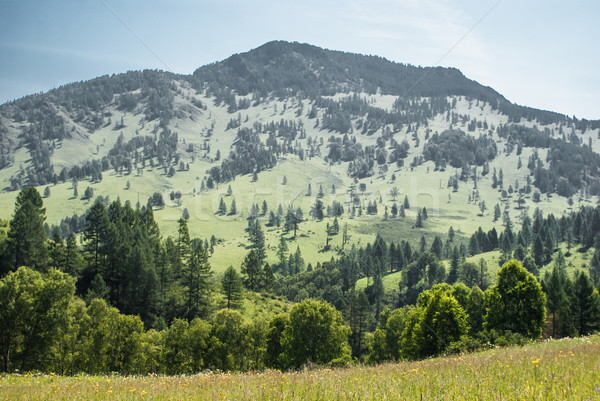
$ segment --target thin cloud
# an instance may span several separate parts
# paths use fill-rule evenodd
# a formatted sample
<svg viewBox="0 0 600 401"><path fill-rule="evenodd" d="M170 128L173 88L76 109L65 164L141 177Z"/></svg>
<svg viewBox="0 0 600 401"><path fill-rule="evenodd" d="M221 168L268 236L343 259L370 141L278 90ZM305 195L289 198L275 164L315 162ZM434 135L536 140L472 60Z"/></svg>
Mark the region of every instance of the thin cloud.
<svg viewBox="0 0 600 401"><path fill-rule="evenodd" d="M88 61L120 64L123 62L134 64L139 64L139 58L126 58L110 54L78 50L78 49L51 46L40 44L21 42L14 42L0 41L0 48L48 55L55 56L66 57Z"/></svg>

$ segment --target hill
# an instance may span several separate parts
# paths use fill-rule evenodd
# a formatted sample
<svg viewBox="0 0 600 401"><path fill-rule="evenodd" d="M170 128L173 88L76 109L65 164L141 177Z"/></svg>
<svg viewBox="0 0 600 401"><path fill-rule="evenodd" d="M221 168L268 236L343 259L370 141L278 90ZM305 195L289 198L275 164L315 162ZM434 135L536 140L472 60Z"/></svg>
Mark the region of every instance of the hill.
<svg viewBox="0 0 600 401"><path fill-rule="evenodd" d="M58 225L63 217L84 213L91 198L101 195L143 206L156 191L164 196L165 208L155 207L159 223L167 234L175 233L175 221L186 208L192 219L190 229L198 236L224 239L214 256L217 267L238 263L243 254L245 221L255 204L267 201L268 213L293 205L309 215L322 186L325 208L337 201L345 207L339 223L349 225L351 243L363 244L379 231L388 239L410 235L417 209L406 209L407 218L380 222L405 195L413 206L427 207L432 217L426 231L445 234L450 226L467 237L481 225L486 230L496 225L491 212L495 204L513 211L513 219L539 206L546 212L562 214L569 210L574 193L583 205L599 192L598 121L575 120L564 115L513 105L492 89L468 79L456 69L420 67L394 63L382 58L327 50L301 43L271 42L255 49L200 68L191 75L179 75L158 71L135 71L67 85L46 93L29 96L0 106L0 177L2 216L7 219L18 188L35 184L42 193L48 187L48 223ZM293 239L313 261L327 261L325 223L309 220L303 236ZM235 215L217 213L219 203L229 185L238 208ZM267 232L268 243L275 244L280 231ZM183 195L174 202L169 202L172 191ZM332 239L332 249L340 248L339 237ZM368 203L376 204L378 208L367 213ZM446 144L455 142L461 153ZM225 198L229 212L232 198Z"/></svg>

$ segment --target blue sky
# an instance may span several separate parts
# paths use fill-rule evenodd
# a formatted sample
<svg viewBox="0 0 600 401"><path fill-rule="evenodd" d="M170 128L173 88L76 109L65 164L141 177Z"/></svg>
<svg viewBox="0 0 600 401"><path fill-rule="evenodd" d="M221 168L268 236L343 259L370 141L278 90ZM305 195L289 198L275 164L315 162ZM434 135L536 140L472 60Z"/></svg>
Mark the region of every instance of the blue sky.
<svg viewBox="0 0 600 401"><path fill-rule="evenodd" d="M224 59L234 53L247 51L271 40L286 40L304 42L331 49L383 56L390 60L424 66L437 65L457 67L468 77L495 89L515 103L590 119L600 119L600 26L597 22L600 6L599 1L477 0L348 0L344 1L198 0L52 0L0 0L0 103L67 83L135 69L155 68L188 74L200 66Z"/></svg>

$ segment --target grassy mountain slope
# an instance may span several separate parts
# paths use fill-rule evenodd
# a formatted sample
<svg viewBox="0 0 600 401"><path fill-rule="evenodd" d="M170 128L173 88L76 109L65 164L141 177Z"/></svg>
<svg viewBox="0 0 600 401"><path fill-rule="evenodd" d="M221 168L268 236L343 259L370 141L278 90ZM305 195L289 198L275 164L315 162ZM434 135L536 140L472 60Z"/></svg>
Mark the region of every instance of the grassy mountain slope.
<svg viewBox="0 0 600 401"><path fill-rule="evenodd" d="M275 246L283 233L292 251L299 247L307 262L327 261L341 249L341 234L332 238L330 251L323 250L326 241L325 226L334 219L314 220L308 215L322 185L324 206L342 202L346 212L338 219L341 227L348 223L351 244L361 245L372 241L376 232L388 240L408 239L416 245L422 234L430 245L434 235L445 236L450 226L466 238L480 226L487 230L502 223L493 219L493 206L499 204L518 225L522 212L531 213L535 207L560 215L579 205L594 202L582 184L581 196L575 194L573 203L549 191L534 202L535 176L526 166L534 154L546 168L548 148L531 146L499 129L514 126L539 129L547 137L562 141L563 136L574 150L590 145L594 152L600 151L598 122L575 121L562 115L513 105L493 90L466 78L456 69L415 67L391 62L381 58L331 51L299 43L271 42L256 49L201 68L190 77L155 71L132 72L68 85L41 95L34 95L0 106L0 188L0 218L10 218L17 187L35 184L42 193L49 186L51 195L45 199L49 224L58 224L63 217L85 212L91 201L81 199L87 186L94 189L94 197L101 195L143 206L154 192L162 193L167 205L154 211L163 233L173 235L176 231L176 221L187 207L191 234L205 239L213 235L220 240L210 261L218 272L230 265L238 266L249 245L244 229L252 205L267 201L268 211L263 220L281 204L284 212L288 206L301 207L308 221L301 223L297 238L277 227L266 228L268 262L276 262ZM469 165L478 169L477 188L469 173L455 191L449 180L463 172L457 167L436 168L437 162L419 160L432 135L451 129L465 131L471 138L487 137L494 141L499 152L489 163L490 174L482 175L482 166ZM252 152L229 155L241 128L255 133L265 149L276 154L275 166L257 172L257 182L246 172L208 188L208 170L221 167L224 160L252 161ZM411 203L405 217L384 219L385 209L401 203L406 195ZM332 150L334 142L345 141L342 147L354 147L355 157L337 158ZM229 209L234 198L239 212L235 215L216 214L221 197ZM401 163L389 161L396 144L409 144ZM349 174L349 167L359 159L372 164L364 174ZM426 206L429 216L424 228L413 228L418 210ZM492 169L503 172L503 187L492 188ZM521 205L517 204L519 189L525 188L528 176L532 184ZM354 185L360 206L351 216L353 204L349 192ZM152 152L143 146L126 147L133 140L153 142ZM368 202L377 202L377 214L366 215ZM173 146L160 142L163 135L173 138L177 137ZM172 191L183 193L180 202L168 199ZM74 197L73 178L76 174L78 195ZM378 153L385 153L383 164L375 160ZM389 192L395 187L399 190L395 201ZM92 174L76 170L87 165ZM595 177L591 168L586 183ZM295 125L291 130L275 124ZM278 150L268 144L274 138ZM313 192L306 196L309 183ZM233 196L226 193L230 184ZM487 206L481 214L480 203Z"/></svg>

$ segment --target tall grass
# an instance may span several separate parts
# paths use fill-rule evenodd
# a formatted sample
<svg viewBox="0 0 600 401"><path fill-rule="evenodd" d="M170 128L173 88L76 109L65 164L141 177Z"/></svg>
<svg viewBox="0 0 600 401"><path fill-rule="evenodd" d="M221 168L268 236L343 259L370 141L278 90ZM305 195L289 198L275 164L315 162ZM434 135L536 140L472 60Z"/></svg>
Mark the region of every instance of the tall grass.
<svg viewBox="0 0 600 401"><path fill-rule="evenodd" d="M204 400L396 400L400 399L415 400L423 399L432 400L478 399L495 400L577 400L600 399L600 336L586 338L548 341L527 346L491 350L475 354L444 357L416 362L390 363L372 367L359 366L348 368L305 370L298 372L269 371L258 373L206 373L190 376L99 377L95 376L62 377L53 375L15 374L0 376L0 400Z"/></svg>

